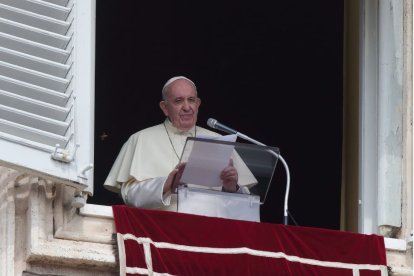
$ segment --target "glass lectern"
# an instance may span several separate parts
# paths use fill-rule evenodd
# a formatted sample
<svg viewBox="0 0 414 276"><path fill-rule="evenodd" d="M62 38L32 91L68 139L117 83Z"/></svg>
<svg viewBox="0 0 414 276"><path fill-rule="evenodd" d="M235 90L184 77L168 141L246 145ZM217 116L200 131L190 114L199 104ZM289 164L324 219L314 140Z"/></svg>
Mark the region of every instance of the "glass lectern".
<svg viewBox="0 0 414 276"><path fill-rule="evenodd" d="M185 163L185 167L182 175L179 180L177 212L251 221L260 221L260 205L265 202L279 157L279 149L275 147L263 146L245 143L221 141L222 140L189 137L186 143L179 163ZM225 192L222 188L220 173L231 161L238 172L238 189L236 193Z"/></svg>

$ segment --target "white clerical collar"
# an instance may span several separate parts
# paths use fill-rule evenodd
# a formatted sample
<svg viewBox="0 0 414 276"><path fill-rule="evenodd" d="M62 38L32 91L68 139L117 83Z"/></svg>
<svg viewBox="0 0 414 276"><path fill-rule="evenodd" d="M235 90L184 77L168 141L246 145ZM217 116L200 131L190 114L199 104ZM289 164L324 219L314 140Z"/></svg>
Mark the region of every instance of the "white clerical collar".
<svg viewBox="0 0 414 276"><path fill-rule="evenodd" d="M169 132L180 135L190 136L195 137L196 129L196 127L195 126L188 131L183 131L175 127L167 117L164 123Z"/></svg>

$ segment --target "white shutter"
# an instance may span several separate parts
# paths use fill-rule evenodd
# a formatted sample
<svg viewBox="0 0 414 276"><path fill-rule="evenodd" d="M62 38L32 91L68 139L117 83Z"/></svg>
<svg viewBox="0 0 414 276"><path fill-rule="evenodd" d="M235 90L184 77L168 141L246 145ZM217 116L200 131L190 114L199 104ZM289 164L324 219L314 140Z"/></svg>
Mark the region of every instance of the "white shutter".
<svg viewBox="0 0 414 276"><path fill-rule="evenodd" d="M11 167L50 177L92 193L93 174L91 169L93 162L94 67L95 29L95 0L0 0L0 165Z"/></svg>

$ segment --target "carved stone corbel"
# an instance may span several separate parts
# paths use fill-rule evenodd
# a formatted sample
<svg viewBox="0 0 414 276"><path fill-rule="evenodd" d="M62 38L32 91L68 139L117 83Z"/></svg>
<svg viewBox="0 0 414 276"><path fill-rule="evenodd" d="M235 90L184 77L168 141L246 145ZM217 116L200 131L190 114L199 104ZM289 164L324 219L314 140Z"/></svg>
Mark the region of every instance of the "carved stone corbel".
<svg viewBox="0 0 414 276"><path fill-rule="evenodd" d="M116 262L111 237L113 230L113 221L109 219L101 219L79 215L79 210L73 207L70 203L75 191L75 188L36 176L1 167L0 169L0 275L22 275L22 273L30 273L45 274L56 273L66 275L82 275L83 271L96 270L99 275L116 275Z"/></svg>

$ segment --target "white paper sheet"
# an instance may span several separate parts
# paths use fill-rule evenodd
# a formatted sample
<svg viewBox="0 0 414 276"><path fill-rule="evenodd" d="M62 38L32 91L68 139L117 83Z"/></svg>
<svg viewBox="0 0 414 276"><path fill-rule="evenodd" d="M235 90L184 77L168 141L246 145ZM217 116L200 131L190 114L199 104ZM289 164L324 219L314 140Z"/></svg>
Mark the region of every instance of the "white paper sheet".
<svg viewBox="0 0 414 276"><path fill-rule="evenodd" d="M199 141L195 141L181 178L181 182L203 186L212 187L217 187L222 186L222 182L220 178L220 175L223 169L229 164L230 158L234 149L234 145L229 145ZM234 134L233 135L229 135L217 137L198 136L198 138L205 138L218 140L220 141L235 142L238 136Z"/></svg>

